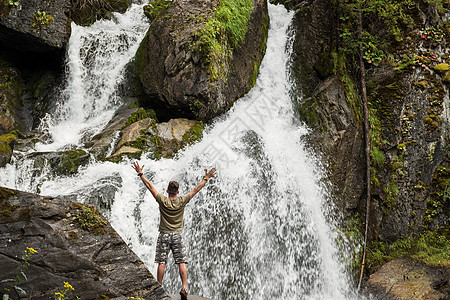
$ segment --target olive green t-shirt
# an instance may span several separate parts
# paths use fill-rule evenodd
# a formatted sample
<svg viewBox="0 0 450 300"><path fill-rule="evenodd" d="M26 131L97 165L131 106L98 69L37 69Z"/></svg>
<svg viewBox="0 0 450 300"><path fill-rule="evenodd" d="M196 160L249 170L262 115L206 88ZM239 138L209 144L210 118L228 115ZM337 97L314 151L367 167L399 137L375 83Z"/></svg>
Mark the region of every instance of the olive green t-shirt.
<svg viewBox="0 0 450 300"><path fill-rule="evenodd" d="M182 231L183 227L183 222L184 210L185 206L190 200L189 194L184 195L176 198L175 199L171 199L159 193L158 193L156 197L156 201L158 202L160 211L160 221L159 232L169 232Z"/></svg>

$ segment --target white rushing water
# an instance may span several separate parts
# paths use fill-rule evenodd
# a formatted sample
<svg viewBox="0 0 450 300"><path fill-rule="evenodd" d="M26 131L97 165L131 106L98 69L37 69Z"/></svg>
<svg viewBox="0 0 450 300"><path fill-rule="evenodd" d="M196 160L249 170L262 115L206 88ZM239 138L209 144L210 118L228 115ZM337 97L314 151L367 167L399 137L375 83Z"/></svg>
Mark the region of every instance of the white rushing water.
<svg viewBox="0 0 450 300"><path fill-rule="evenodd" d="M62 95L63 100L58 105L55 112L45 118L41 125L42 129L47 130L53 139L51 144L37 144L37 151L55 151L67 145L77 145L102 130L120 104L117 92L118 85L123 81L125 66L135 54L140 42L149 26L147 18L143 14L143 4L135 4L124 14L114 13L112 21L104 20L98 21L89 27L79 26L72 22L72 31L68 46L67 73L67 82Z"/></svg>
<svg viewBox="0 0 450 300"><path fill-rule="evenodd" d="M186 193L202 179L205 168L217 167L218 173L186 207L184 233L189 253L188 280L190 294L198 294L215 299L353 299L357 296L352 291L341 260L346 255L337 251L333 227L328 221L329 207L327 193L320 183L322 179L321 167L305 147L301 139L308 131L297 120L289 92L291 88L288 71L292 35L289 28L293 15L280 6L269 5L270 27L266 52L255 87L244 97L236 102L230 112L208 125L200 142L183 150L175 159L151 160L144 155L139 161L145 165L144 172L159 192L165 192L169 180L179 180L181 193ZM0 185L26 190L39 185L41 194L67 197L81 201L90 201L94 197L103 197L112 204L104 209L112 225L155 274L154 254L159 220L158 206L131 167L131 160L118 164L103 162L91 163L74 176L51 179L41 176L35 184L19 179L20 168L27 169L27 161L0 169ZM108 82L109 73L126 63L126 58L114 67L108 64L112 59L99 58L94 78L109 90L102 96L80 100L79 95L91 94L90 82L78 81L71 83L71 78L78 76L79 69L75 67L69 77L68 102L72 101L62 119L53 128L56 149L70 143L77 144L83 131L96 126L111 117L116 101L113 95L117 82ZM170 257L163 286L171 293L177 293L181 286L177 268ZM98 37L100 28L107 32L114 22L103 22L95 25L87 36ZM71 46L80 42L79 49L85 49L86 38L76 35L71 38ZM67 140L59 140L59 130L72 132ZM81 52L71 48L71 56ZM129 11L124 17L134 18ZM93 47L99 52L108 50ZM103 62L108 66L102 70Z"/></svg>

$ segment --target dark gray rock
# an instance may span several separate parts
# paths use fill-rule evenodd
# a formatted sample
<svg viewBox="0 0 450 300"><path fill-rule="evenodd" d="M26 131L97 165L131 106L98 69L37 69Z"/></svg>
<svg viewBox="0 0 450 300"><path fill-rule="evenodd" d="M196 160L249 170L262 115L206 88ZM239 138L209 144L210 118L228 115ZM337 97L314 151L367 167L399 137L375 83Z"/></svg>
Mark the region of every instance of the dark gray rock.
<svg viewBox="0 0 450 300"><path fill-rule="evenodd" d="M4 45L25 52L32 52L41 53L58 51L65 48L68 42L71 32L69 13L71 6L71 0L65 0L56 1L48 0L20 0L17 7L7 7L3 7L0 19L0 39ZM40 22L36 20L36 14L38 11L43 12L48 16L52 16L53 20Z"/></svg>
<svg viewBox="0 0 450 300"><path fill-rule="evenodd" d="M32 159L33 161L34 170L32 174L34 176L39 176L44 168L49 168L51 176L67 176L72 175L78 172L79 167L87 165L89 163L90 155L86 151L79 149L71 150L56 152L34 152L26 156L28 159Z"/></svg>
<svg viewBox="0 0 450 300"><path fill-rule="evenodd" d="M124 13L128 9L132 2L132 0L115 0L93 1L85 1L77 0L72 2L71 17L74 22L78 25L85 26L89 26L93 24L96 20L100 19L111 18L111 12L117 12Z"/></svg>
<svg viewBox="0 0 450 300"><path fill-rule="evenodd" d="M74 289L69 295L73 297L77 296L81 299L127 299L140 297L146 299L171 299L158 283L139 258L127 246L105 219L93 207L66 200L0 188L0 264L2 268L0 280L16 277L18 270L22 263L21 257L28 246L38 251L31 256L29 268L24 270L27 280L17 285L27 292L27 297L34 299L45 299L54 298L55 293L64 290L64 282L68 282ZM98 225L87 230L80 227L80 223L76 220L88 208L96 217L92 219L84 217L89 223ZM3 293L5 287L11 286L6 283L0 283L0 289ZM14 299L18 298L13 290L9 295Z"/></svg>
<svg viewBox="0 0 450 300"><path fill-rule="evenodd" d="M16 68L8 66L4 67L0 67L0 134L4 134L12 130L12 129L20 127L21 123L16 108L20 106L20 93L23 84L20 71Z"/></svg>
<svg viewBox="0 0 450 300"><path fill-rule="evenodd" d="M128 121L139 109L137 108L122 108L124 109L119 109L117 113L113 118L107 125L104 130L100 133L94 136L91 140L85 144L85 147L90 148L90 152L98 159L103 159L107 156L111 154L115 147L114 140L118 140L120 136L122 129L125 128Z"/></svg>
<svg viewBox="0 0 450 300"><path fill-rule="evenodd" d="M313 97L303 101L299 108L300 118L306 122L312 129L309 139L316 149L320 151L328 164L329 178L332 183L333 193L340 209L344 214L345 218L350 217L358 207L360 199L364 191L364 184L361 178L364 178L364 159L363 155L364 151L363 139L360 124L356 118L354 111L347 101L342 83L337 77L331 77L321 84Z"/></svg>
<svg viewBox="0 0 450 300"><path fill-rule="evenodd" d="M234 101L249 91L254 84L265 49L268 24L267 4L265 0L253 0L253 6L244 40L233 48L229 42L222 42L223 52L217 53L204 49L194 49L208 20L212 17L220 1L203 0L199 1L187 0L174 0L172 4L154 20L136 55L135 67L143 86L148 105L163 111L167 118L184 117L202 120L209 120L230 108Z"/></svg>

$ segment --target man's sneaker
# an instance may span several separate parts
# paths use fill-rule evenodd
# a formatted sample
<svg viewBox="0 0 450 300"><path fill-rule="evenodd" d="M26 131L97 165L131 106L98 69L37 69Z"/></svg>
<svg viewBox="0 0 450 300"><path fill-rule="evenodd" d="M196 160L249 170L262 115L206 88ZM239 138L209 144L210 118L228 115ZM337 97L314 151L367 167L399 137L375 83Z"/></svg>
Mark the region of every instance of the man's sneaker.
<svg viewBox="0 0 450 300"><path fill-rule="evenodd" d="M187 292L183 287L180 292L181 300L187 300L188 298L188 294Z"/></svg>

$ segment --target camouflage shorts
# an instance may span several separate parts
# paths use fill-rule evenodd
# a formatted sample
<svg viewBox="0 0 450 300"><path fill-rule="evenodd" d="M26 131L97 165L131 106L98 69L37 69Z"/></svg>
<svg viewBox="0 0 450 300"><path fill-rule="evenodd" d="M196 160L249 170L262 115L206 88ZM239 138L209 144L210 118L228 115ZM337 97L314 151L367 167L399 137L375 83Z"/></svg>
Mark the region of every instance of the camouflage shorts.
<svg viewBox="0 0 450 300"><path fill-rule="evenodd" d="M166 264L166 262L171 249L174 257L174 259L176 264L187 263L187 253L183 237L181 232L160 232L158 237L156 249L155 262L161 264Z"/></svg>

